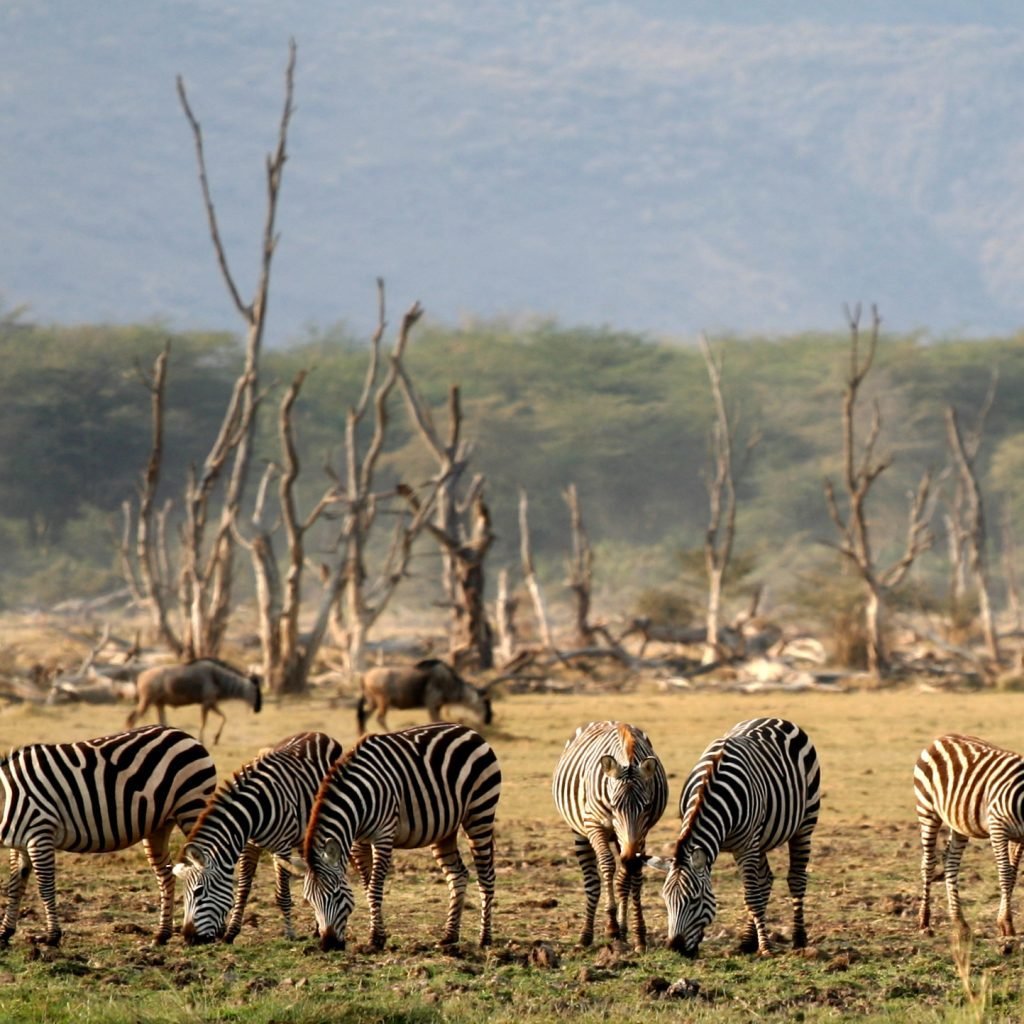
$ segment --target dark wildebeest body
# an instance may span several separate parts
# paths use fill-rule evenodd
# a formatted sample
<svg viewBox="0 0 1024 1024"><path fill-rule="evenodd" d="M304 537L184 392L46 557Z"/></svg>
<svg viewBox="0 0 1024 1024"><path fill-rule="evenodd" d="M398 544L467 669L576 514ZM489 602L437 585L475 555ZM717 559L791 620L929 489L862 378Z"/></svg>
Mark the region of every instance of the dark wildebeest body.
<svg viewBox="0 0 1024 1024"><path fill-rule="evenodd" d="M142 672L137 679L137 706L128 716L127 727L131 728L150 706L156 706L160 724L166 725L165 708L196 704L201 705L201 723L199 737L201 742L209 711L215 712L222 719L213 743L218 744L226 719L217 702L224 699L241 699L250 704L254 712L259 712L262 705L259 676L245 674L223 662L212 658L201 658L185 664L151 668Z"/></svg>
<svg viewBox="0 0 1024 1024"><path fill-rule="evenodd" d="M440 710L444 705L463 704L479 715L484 725L490 724L493 714L489 694L467 682L449 665L438 659L425 659L412 666L373 668L364 673L362 681L363 692L357 710L358 729L363 734L371 710L375 710L377 719L382 729L387 730L386 715L390 707L401 709L426 708L432 721L440 720Z"/></svg>

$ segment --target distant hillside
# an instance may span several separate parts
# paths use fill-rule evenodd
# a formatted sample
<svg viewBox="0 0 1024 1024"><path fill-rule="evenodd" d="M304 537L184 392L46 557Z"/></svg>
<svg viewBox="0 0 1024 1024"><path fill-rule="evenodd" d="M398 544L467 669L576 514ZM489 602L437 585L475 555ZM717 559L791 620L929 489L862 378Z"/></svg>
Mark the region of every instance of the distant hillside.
<svg viewBox="0 0 1024 1024"><path fill-rule="evenodd" d="M211 4L204 0L76 5L54 0L10 0L0 8L5 55L0 67L0 296L9 305L27 302L41 321L88 322L165 318L177 327L239 328L214 264L199 198L191 140L173 89L180 71L204 127L214 194L237 277L251 289L262 213L262 159L274 141L288 37L298 39L297 106L279 223L282 236L270 308L272 342L295 339L306 325L346 320L362 330L373 317L373 277L383 274L398 305L420 298L435 319L539 312L572 322L683 336L698 329L777 332L842 326L838 308L845 299L877 300L894 329L925 327L936 333L1013 330L1024 321L1024 33L1017 7L995 2L964 16L959 5L790 3L767 25L759 4L660 3L593 0L351 5L319 0Z"/></svg>

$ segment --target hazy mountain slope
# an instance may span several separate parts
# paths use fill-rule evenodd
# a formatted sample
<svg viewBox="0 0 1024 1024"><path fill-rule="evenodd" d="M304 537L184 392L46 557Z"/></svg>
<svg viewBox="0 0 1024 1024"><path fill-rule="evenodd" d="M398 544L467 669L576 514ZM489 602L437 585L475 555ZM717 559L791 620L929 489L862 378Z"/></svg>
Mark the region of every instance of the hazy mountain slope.
<svg viewBox="0 0 1024 1024"><path fill-rule="evenodd" d="M6 59L0 65L0 294L8 304L28 302L41 320L170 319L176 326L238 326L213 262L198 192L191 138L174 94L174 77L181 71L204 130L215 200L240 284L250 290L262 217L262 160L274 141L288 36L298 41L297 105L279 222L282 235L271 303L272 339L292 337L307 323L348 319L361 328L373 315L372 278L386 275L394 306L419 298L438 318L541 311L564 319L683 334L700 328L785 330L837 325L844 299L878 300L890 325L944 330L1011 330L1024 319L1024 32L1014 6L986 4L985 23L968 22L954 5L889 5L789 4L771 25L749 5L731 5L727 23L713 5L591 0L347 4L209 0L81 5L65 0L9 0L0 9Z"/></svg>

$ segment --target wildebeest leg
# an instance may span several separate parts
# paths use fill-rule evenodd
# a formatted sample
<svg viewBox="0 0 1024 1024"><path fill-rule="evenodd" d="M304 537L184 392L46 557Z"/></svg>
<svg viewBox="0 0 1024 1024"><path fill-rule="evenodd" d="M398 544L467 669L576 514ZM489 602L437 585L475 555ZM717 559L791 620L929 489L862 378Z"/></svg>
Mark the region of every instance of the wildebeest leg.
<svg viewBox="0 0 1024 1024"><path fill-rule="evenodd" d="M213 741L215 745L218 744L226 721L226 717L216 704L212 704L209 709L215 713L220 717L221 722Z"/></svg>
<svg viewBox="0 0 1024 1024"><path fill-rule="evenodd" d="M32 862L26 850L12 849L10 853L10 872L7 889L7 903L0 933L0 945L6 946L17 927L19 911L29 876L32 870Z"/></svg>
<svg viewBox="0 0 1024 1024"><path fill-rule="evenodd" d="M387 712L389 708L388 700L381 698L377 706L376 718L382 730L387 731L388 727L386 721Z"/></svg>
<svg viewBox="0 0 1024 1024"><path fill-rule="evenodd" d="M27 852L36 875L39 893L45 908L47 933L39 937L39 941L51 946L57 946L60 942L62 934L57 915L55 877L55 849L52 835L44 835L29 841Z"/></svg>
<svg viewBox="0 0 1024 1024"><path fill-rule="evenodd" d="M230 944L240 932L244 910L248 899L261 851L253 842L247 842L239 862L238 874L232 906L227 922L223 942ZM286 915L286 933L291 939L290 924ZM275 861L275 870L279 869Z"/></svg>
<svg viewBox="0 0 1024 1024"><path fill-rule="evenodd" d="M469 874L459 852L456 833L431 847L432 853L445 875L449 892L449 903L444 932L440 944L445 945L453 945L458 942L461 928L461 920Z"/></svg>
<svg viewBox="0 0 1024 1024"><path fill-rule="evenodd" d="M166 709L164 703L158 703L156 706L159 724L163 726L167 726L166 713Z"/></svg>
<svg viewBox="0 0 1024 1024"><path fill-rule="evenodd" d="M163 945L170 939L172 931L175 878L169 856L169 837L174 823L170 821L149 836L143 839L143 846L149 863L157 879L160 895L160 917L158 930L154 937L155 944Z"/></svg>

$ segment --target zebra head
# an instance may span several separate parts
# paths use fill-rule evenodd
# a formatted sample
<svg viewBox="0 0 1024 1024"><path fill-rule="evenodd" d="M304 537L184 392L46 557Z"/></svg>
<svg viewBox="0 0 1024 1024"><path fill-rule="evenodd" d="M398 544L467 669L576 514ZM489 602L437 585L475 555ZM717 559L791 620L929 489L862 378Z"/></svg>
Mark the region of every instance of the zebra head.
<svg viewBox="0 0 1024 1024"><path fill-rule="evenodd" d="M307 851L307 857L303 895L314 911L322 950L344 949L346 924L355 904L354 893L347 877L341 846L337 839L328 837Z"/></svg>
<svg viewBox="0 0 1024 1024"><path fill-rule="evenodd" d="M621 859L628 869L634 867L643 853L643 848L650 822L650 818L653 784L659 765L658 758L651 756L643 759L637 764L620 764L612 754L605 754L600 759L600 766L608 780L608 795L611 812L611 822L619 847Z"/></svg>
<svg viewBox="0 0 1024 1024"><path fill-rule="evenodd" d="M208 943L224 937L226 919L233 902L233 866L219 863L218 859L194 843L187 843L182 852L182 861L174 866L172 873L183 882L184 918L181 933L186 944L193 945Z"/></svg>
<svg viewBox="0 0 1024 1024"><path fill-rule="evenodd" d="M707 852L699 847L678 850L673 860L655 857L648 858L647 863L654 868L667 872L662 894L666 905L668 921L667 943L671 949L690 958L696 958L706 928L715 917L717 904L711 885L711 873L712 861Z"/></svg>

